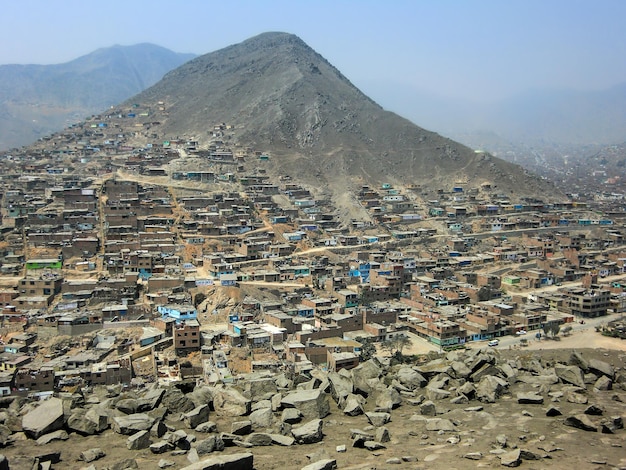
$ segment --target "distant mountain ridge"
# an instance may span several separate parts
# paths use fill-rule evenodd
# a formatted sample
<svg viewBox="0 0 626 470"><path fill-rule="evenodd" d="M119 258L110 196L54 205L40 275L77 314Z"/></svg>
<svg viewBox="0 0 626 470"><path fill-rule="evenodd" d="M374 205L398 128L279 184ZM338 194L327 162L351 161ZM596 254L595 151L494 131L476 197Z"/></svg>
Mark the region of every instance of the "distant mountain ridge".
<svg viewBox="0 0 626 470"><path fill-rule="evenodd" d="M158 83L124 103L122 107L136 103L155 110L159 101L165 103L168 113L150 118L159 121L159 132L165 137L189 136L204 144L210 143L212 124L223 122L234 125L237 131L236 145L272 152L271 172L296 178L321 188L327 188L335 196L362 183L394 183L450 186L457 182L479 186L486 182L512 193L537 194L546 189L546 184L520 167L485 154L479 154L456 142L424 129L393 113L386 111L357 88L331 64L296 36L285 33L265 33L240 43L196 58L169 73Z"/></svg>
<svg viewBox="0 0 626 470"><path fill-rule="evenodd" d="M196 56L195 55L176 53L159 46L147 43L130 46L114 46L100 49L66 63L50 65L0 65L0 150L28 144L40 137L62 129L71 123L123 101L152 85L162 78L164 74Z"/></svg>

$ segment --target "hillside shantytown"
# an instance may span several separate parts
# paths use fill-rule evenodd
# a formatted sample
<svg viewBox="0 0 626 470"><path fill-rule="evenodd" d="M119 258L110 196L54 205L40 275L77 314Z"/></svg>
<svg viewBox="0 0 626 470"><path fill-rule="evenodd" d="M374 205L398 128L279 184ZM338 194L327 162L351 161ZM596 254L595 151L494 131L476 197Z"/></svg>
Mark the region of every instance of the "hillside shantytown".
<svg viewBox="0 0 626 470"><path fill-rule="evenodd" d="M400 352L415 346L437 351L509 338L514 348L549 333L553 324L562 329L599 318L621 332L626 305L624 215L612 201L566 199L556 202L511 198L486 183L476 188L452 181L448 187L363 185L355 201L368 217L348 220L338 218L330 205L286 176L273 183L265 174L273 156L257 149L234 150L223 143L237 131L226 123L213 125L214 144L202 149L193 139L152 140L147 146L134 147L129 138L137 131L150 134L150 111L134 108L91 119L2 160L2 395L29 396L74 391L85 386L122 384L126 387L155 382L164 385L192 380L212 385L237 382L240 377L269 372L309 373L317 369L337 371L358 367L367 344Z"/></svg>
<svg viewBox="0 0 626 470"><path fill-rule="evenodd" d="M203 135L170 135L162 130L172 104L164 96L151 101L117 106L21 149L15 149L1 159L0 305L2 309L0 387L7 411L0 428L3 446L34 438L40 446L78 436L130 436L122 444L123 452L147 449L144 468L154 468L162 453L173 457L172 465L197 464L200 456L233 447L290 446L320 442L327 433L333 436L332 455L317 455L311 462L335 461L345 450L328 421L329 395L344 419L364 420L340 441L375 454L394 444L389 431L391 412L402 404L419 410L412 421L426 425L415 437L425 446L446 434L443 445L459 444L461 424L442 416L450 405L477 415L483 406L466 407L470 400L492 404L520 383L516 404L537 405L552 397L556 416L558 402L587 406L588 394L623 390L626 379L618 366L574 353L567 366L550 359L526 363L504 360L498 351L524 354L530 343L553 342L572 333L625 337L626 283L623 194L518 196L498 180L364 183L337 208L336 199L294 173L283 173L272 149L239 145L242 129L233 122L209 122ZM586 411L581 419L573 410L565 426L608 434L620 433L624 425L618 415L590 424L587 415L602 416L603 410ZM542 446L530 457L498 436L502 464L541 459L555 450L537 436L518 438ZM253 452L229 455L243 468L269 468L277 468ZM105 457L106 449L85 447L80 457L85 465ZM390 455L380 465L409 464L417 457ZM33 457L52 464L63 456L59 449ZM19 403L46 398L45 406L19 408ZM486 449L462 455L467 461L483 459ZM623 394L615 394L606 402L619 407ZM415 366L399 366L409 356Z"/></svg>

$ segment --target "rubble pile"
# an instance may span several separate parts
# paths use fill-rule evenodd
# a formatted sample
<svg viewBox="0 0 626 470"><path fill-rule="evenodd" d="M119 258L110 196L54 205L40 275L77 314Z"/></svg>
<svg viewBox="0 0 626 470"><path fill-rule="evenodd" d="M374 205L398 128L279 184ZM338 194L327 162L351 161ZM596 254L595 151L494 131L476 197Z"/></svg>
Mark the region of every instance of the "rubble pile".
<svg viewBox="0 0 626 470"><path fill-rule="evenodd" d="M622 393L626 388L626 371L608 362L587 358L574 350L566 362L553 362L531 355L506 359L495 349L477 349L465 351L453 351L422 364L391 364L381 359L369 359L353 369L326 372L314 371L309 375L256 373L235 384L160 387L155 384L139 389L125 389L121 386L102 386L76 393L61 393L42 401L11 396L0 399L0 442L8 455L0 457L0 468L68 468L65 451L50 451L46 447L58 441L67 441L66 448L80 449L79 458L86 468L144 468L145 464L163 468L176 465L170 458L186 456L186 469L252 468L256 447L306 447L321 442L324 452L310 455L312 462L304 468L337 468L337 456L351 449L367 449L374 455L386 450L391 452L398 443L390 425L403 421L409 437L416 439L416 454L425 443L434 439L446 446L463 446L458 458L491 461L510 467L551 458L560 448L544 436L497 436L494 442L479 439L478 426L492 427L497 419L489 409L501 402L522 406L521 416L526 419L549 420L550 426L581 433L623 434ZM123 459L107 467L97 465L115 448L83 446L83 440L95 435L115 437L119 446L139 453L137 458ZM395 455L384 453L386 466L428 459L429 455ZM324 445L328 425L337 440L344 442L335 449ZM359 427L337 426L346 416L361 423Z"/></svg>

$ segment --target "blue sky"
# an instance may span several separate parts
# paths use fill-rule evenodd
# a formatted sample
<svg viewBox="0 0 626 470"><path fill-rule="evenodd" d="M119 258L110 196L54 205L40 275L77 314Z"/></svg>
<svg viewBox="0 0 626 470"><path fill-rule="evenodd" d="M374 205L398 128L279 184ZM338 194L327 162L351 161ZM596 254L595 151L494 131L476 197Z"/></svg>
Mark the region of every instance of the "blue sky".
<svg viewBox="0 0 626 470"><path fill-rule="evenodd" d="M283 31L296 34L334 65L356 85L363 89L398 84L443 97L462 98L479 102L501 99L529 89L559 88L585 90L601 89L626 81L626 0L487 0L481 1L429 0L399 0L388 2L361 0L220 1L107 0L100 2L80 0L21 0L2 3L3 26L0 30L0 63L59 63L68 61L101 47L151 42L179 52L208 53L266 31Z"/></svg>

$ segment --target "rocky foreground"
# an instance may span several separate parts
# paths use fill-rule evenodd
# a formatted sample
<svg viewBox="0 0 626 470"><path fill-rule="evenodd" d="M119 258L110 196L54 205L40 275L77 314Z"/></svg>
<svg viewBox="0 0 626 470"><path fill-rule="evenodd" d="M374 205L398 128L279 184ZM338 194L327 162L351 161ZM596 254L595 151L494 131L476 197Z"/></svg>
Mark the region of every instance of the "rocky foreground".
<svg viewBox="0 0 626 470"><path fill-rule="evenodd" d="M372 358L351 371L315 372L312 376L250 375L236 385L148 387L136 390L125 390L120 386L99 387L81 393L60 394L40 402L17 397L3 397L0 402L0 443L4 448L0 469L25 470L54 468L89 469L174 468L179 469L250 469L291 468L322 469L345 468L424 468L448 465L454 468L495 467L561 468L571 465L581 468L626 468L626 453L622 447L626 374L623 355L605 356L595 351L538 353L517 356L488 349L453 352L420 364L393 365Z"/></svg>

